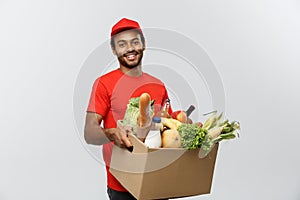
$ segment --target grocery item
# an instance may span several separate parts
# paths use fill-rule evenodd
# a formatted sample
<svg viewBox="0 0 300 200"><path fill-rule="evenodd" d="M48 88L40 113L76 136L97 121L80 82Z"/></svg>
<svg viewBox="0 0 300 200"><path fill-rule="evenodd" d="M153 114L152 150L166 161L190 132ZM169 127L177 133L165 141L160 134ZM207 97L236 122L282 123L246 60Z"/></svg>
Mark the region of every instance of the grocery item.
<svg viewBox="0 0 300 200"><path fill-rule="evenodd" d="M161 118L157 117L153 117L152 119L152 123L151 128L145 139L145 142L143 143L147 144L145 145L151 148L157 148L161 147L161 142L162 144L161 137L161 130L162 126L161 122Z"/></svg>
<svg viewBox="0 0 300 200"><path fill-rule="evenodd" d="M180 148L181 146L181 141L180 136L177 130L171 129L167 130L165 130L162 134L162 147L165 148Z"/></svg>
<svg viewBox="0 0 300 200"><path fill-rule="evenodd" d="M162 121L160 117L153 117L152 120L151 130L157 130L162 131L163 130L163 126Z"/></svg>
<svg viewBox="0 0 300 200"><path fill-rule="evenodd" d="M161 120L162 124L169 129L173 129L177 130L178 128L182 123L179 121L175 119L171 118L163 118L162 116Z"/></svg>
<svg viewBox="0 0 300 200"><path fill-rule="evenodd" d="M207 133L207 130L199 127L198 125L194 124L187 124L183 123L178 127L178 131L181 138L182 148L189 149L195 149L201 147L201 145Z"/></svg>
<svg viewBox="0 0 300 200"><path fill-rule="evenodd" d="M173 119L177 119L179 121L183 123L186 123L188 119L186 112L182 110L176 110L178 111L174 111L171 115Z"/></svg>
<svg viewBox="0 0 300 200"><path fill-rule="evenodd" d="M201 127L202 129L203 125L200 121L193 123L200 127Z"/></svg>
<svg viewBox="0 0 300 200"><path fill-rule="evenodd" d="M192 113L195 108L195 106L191 105L190 105L188 109L186 111L182 110L179 110L172 112L171 116L173 119L177 119L179 121L183 123L190 123L191 125L192 121L189 117L191 113Z"/></svg>
<svg viewBox="0 0 300 200"><path fill-rule="evenodd" d="M126 111L123 119L123 123L128 126L130 126L133 128L133 132L135 133L137 132L138 122L138 118L143 118L142 121L143 122L138 126L142 127L140 125L145 125L143 120L148 117L144 117L148 114L144 115L148 112L147 110L149 109L149 115L149 116L153 116L154 110L152 105L154 101L155 100L151 100L150 103L150 107L143 107L144 109L144 114L141 114L144 116L140 116L140 105L139 107L140 101L140 95L139 97L135 97L130 99L128 104L127 105ZM151 118L149 122L149 123L151 122ZM143 96L146 97L146 96L148 95ZM144 102L143 100L142 102Z"/></svg>
<svg viewBox="0 0 300 200"><path fill-rule="evenodd" d="M129 127L133 127L133 131L136 136L149 147L154 148L183 148L189 150L199 148L203 158L209 153L214 146L216 144L223 140L227 140L232 139L239 135L240 126L239 122L226 120L223 119L223 113L217 115L217 110L206 114L205 115L211 114L202 124L201 122L191 123L187 120L185 120L190 118L188 117L195 108L192 104L186 111L182 110L178 110L169 115L168 110L170 101L167 99L162 109L153 117L153 109L152 105L154 101L151 101L150 95L148 93L144 93L139 97L130 99L124 118L123 123ZM161 115L166 117L159 117L156 115Z"/></svg>
<svg viewBox="0 0 300 200"><path fill-rule="evenodd" d="M161 110L158 111L155 116L159 117L170 118L171 118L171 115L169 114L170 106L170 99L166 99L164 104L161 109Z"/></svg>
<svg viewBox="0 0 300 200"><path fill-rule="evenodd" d="M189 117L191 113L195 110L195 106L194 105L190 105L188 109L185 111L188 117Z"/></svg>
<svg viewBox="0 0 300 200"><path fill-rule="evenodd" d="M181 143L181 148L189 149L195 149L200 148L200 149L205 157L208 154L214 146L217 143L223 140L227 140L232 139L239 135L240 126L239 122L235 121L229 122L229 120L223 120L223 113L217 116L217 112L211 112L212 115L206 119L203 126L201 122L197 122L192 124L187 123L183 123L178 120L171 118L162 118L162 123L165 128L163 130L162 137L165 131L167 134L169 130L172 130L173 136L174 138L174 134L173 130L176 130L178 132ZM172 140L168 140L168 145ZM164 148L167 145L163 145ZM163 141L164 144L164 138Z"/></svg>
<svg viewBox="0 0 300 200"><path fill-rule="evenodd" d="M150 96L148 93L144 93L140 96L139 105L139 113L137 121L138 119L138 124L140 127L144 127L151 121L150 110L150 105L151 101Z"/></svg>
<svg viewBox="0 0 300 200"><path fill-rule="evenodd" d="M204 153L203 157L204 156L205 156L209 153L216 143L218 143L224 140L234 139L237 135L239 137L240 124L236 121L229 122L229 119L223 120L223 113L221 113L218 117L216 111L212 113L212 114L204 123L203 128L205 128L208 130L208 134L205 137L203 141L201 147L201 149Z"/></svg>

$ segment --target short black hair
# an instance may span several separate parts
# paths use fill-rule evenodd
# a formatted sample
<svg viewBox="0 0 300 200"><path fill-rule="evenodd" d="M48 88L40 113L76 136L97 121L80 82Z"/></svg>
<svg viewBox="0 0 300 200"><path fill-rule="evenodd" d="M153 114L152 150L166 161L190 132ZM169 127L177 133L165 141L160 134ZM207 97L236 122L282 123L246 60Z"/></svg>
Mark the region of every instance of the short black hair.
<svg viewBox="0 0 300 200"><path fill-rule="evenodd" d="M142 34L139 30L131 29L127 29L129 30L133 30L137 32L138 32L139 36L140 34L141 40L142 42L145 47L145 38L143 34L143 32ZM111 37L110 44L113 49L115 49L115 45L114 40L115 35Z"/></svg>

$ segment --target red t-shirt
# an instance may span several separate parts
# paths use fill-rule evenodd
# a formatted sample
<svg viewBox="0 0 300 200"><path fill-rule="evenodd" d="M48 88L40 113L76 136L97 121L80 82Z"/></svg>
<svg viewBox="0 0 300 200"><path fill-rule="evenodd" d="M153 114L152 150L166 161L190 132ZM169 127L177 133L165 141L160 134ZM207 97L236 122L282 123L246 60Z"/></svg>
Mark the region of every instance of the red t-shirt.
<svg viewBox="0 0 300 200"><path fill-rule="evenodd" d="M155 100L154 105L154 112L156 113L161 107L164 103L168 96L167 91L163 83L158 79L146 73L142 73L142 75L138 77L129 76L125 74L120 70L116 69L102 76L95 80L93 87L87 111L90 112L94 112L101 115L103 118L103 124L104 128L115 128L117 120L123 119L130 98L139 97L142 93L146 92L151 96L151 100ZM107 183L109 187L115 190L120 191L127 191L113 176L109 171L110 162L112 151L113 143L103 144L103 157L106 164L107 178Z"/></svg>

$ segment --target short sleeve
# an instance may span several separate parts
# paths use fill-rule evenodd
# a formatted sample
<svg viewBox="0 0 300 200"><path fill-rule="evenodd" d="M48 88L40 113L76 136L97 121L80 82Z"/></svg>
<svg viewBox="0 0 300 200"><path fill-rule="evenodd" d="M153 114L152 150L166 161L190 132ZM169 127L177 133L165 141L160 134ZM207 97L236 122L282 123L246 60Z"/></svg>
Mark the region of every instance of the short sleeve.
<svg viewBox="0 0 300 200"><path fill-rule="evenodd" d="M103 83L101 82L101 78L97 78L99 79L96 79L93 85L92 90L89 101L87 112L94 112L101 115L101 116L105 117L110 107L110 102L108 93L107 89Z"/></svg>

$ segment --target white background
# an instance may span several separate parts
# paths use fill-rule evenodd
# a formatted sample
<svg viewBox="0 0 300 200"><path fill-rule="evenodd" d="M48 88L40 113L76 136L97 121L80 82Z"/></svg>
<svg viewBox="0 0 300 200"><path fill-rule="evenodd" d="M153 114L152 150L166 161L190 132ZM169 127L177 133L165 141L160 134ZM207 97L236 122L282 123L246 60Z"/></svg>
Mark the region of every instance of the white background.
<svg viewBox="0 0 300 200"><path fill-rule="evenodd" d="M241 138L221 144L218 155L211 194L185 199L214 200L284 200L300 200L300 155L298 147L299 136L300 90L299 72L300 62L300 2L295 0L275 1L259 0L254 1L222 0L204 1L148 1L143 3L136 1L69 1L65 0L41 1L15 1L1 0L0 5L0 89L1 93L0 108L0 196L0 200L39 199L70 199L74 200L89 199L106 199L105 173L103 165L99 164L83 147L74 121L73 106L73 92L77 76L85 60L94 49L108 39L111 25L124 16L138 20L143 27L159 27L177 31L192 39L204 48L214 63L222 78L226 96L226 114L229 118L239 120L242 127Z"/></svg>

